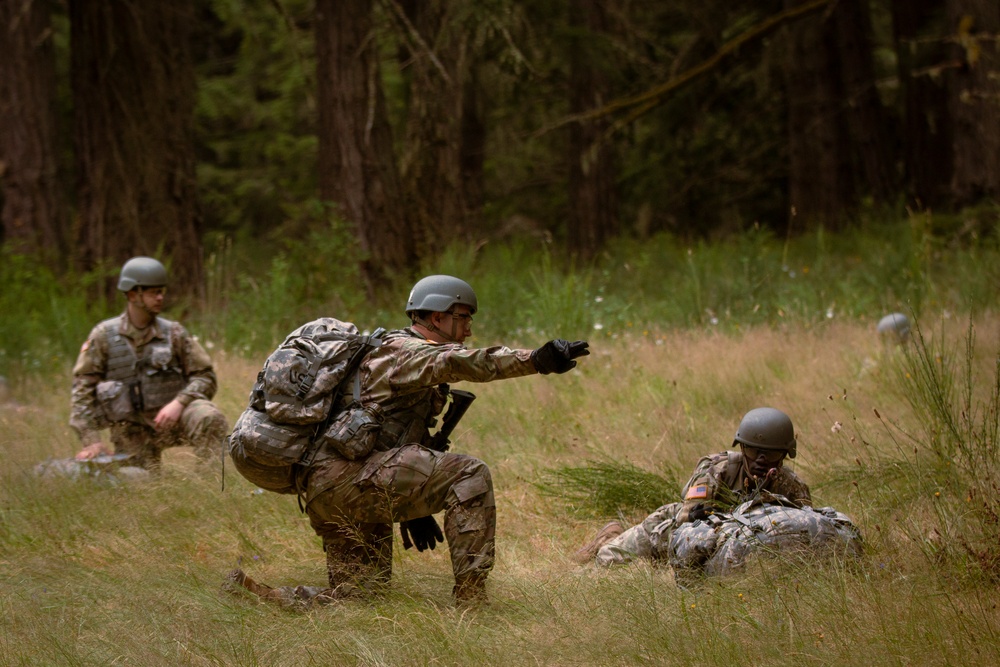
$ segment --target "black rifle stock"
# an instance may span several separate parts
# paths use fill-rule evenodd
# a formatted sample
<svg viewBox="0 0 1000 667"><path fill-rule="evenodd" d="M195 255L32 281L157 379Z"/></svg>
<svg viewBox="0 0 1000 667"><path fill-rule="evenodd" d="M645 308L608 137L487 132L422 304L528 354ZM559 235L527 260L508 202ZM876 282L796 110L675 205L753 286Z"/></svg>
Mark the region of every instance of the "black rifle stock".
<svg viewBox="0 0 1000 667"><path fill-rule="evenodd" d="M443 418L441 427L431 438L428 448L443 452L449 450L450 436L473 402L476 398L475 394L461 390L449 390L451 400Z"/></svg>

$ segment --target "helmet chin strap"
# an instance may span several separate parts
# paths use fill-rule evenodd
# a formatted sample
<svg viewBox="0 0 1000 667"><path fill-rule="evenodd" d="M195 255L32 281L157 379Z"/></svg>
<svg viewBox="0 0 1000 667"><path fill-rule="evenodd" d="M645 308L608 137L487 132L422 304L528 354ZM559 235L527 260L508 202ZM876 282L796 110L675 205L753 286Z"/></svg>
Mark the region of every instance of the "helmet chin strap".
<svg viewBox="0 0 1000 667"><path fill-rule="evenodd" d="M457 337L457 326L455 323L455 318L452 318L452 328L450 334L444 330L438 327L431 322L419 317L414 318L414 322L422 326L430 331L438 334L450 342L458 342Z"/></svg>
<svg viewBox="0 0 1000 667"><path fill-rule="evenodd" d="M741 446L741 453L743 453L742 461L742 465L745 476L750 480L753 480L754 478L749 468L748 458L745 452Z"/></svg>

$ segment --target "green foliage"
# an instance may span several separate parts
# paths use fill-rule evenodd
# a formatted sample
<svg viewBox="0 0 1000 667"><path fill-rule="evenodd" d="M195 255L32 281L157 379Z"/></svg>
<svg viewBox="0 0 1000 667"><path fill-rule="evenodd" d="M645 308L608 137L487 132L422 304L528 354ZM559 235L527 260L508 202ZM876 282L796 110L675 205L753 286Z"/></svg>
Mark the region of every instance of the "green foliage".
<svg viewBox="0 0 1000 667"><path fill-rule="evenodd" d="M198 37L198 96L196 118L199 152L198 181L208 229L230 235L243 234L256 239L268 235L288 219L290 205L313 197L316 191L317 141L314 130L315 122L313 34L310 28L312 3L298 0L269 3L244 2L240 0L211 0Z"/></svg>
<svg viewBox="0 0 1000 667"><path fill-rule="evenodd" d="M579 515L604 517L647 512L680 496L681 485L674 471L668 471L667 477L644 470L632 464L606 461L587 461L584 466L566 466L548 470L537 485L540 493Z"/></svg>
<svg viewBox="0 0 1000 667"><path fill-rule="evenodd" d="M845 319L875 321L887 312L978 312L999 307L1000 251L994 238L982 238L970 246L939 237L925 220L883 221L836 235L821 231L784 241L765 228L755 226L727 241L687 243L667 233L641 240L619 238L590 265L562 258L549 241L516 238L475 247L456 243L422 265L420 272L375 286L371 299L359 276L360 251L350 227L329 207L310 197L282 207L285 223L264 237L216 236L206 257L208 301L184 313L173 313L205 340L231 351L256 357L271 350L283 335L303 322L321 316L336 316L364 327L405 325L401 304L415 278L431 273L455 273L471 282L482 304L476 319L474 343L538 344L549 338L614 338L631 332L691 327L734 334L760 325L800 324L813 328ZM56 352L67 364L92 324L120 308L120 303L89 302L90 286L118 269L87 276L56 278L35 261L7 254L0 272L7 286L2 295L4 314L0 372L11 373L17 368L43 370L59 365L40 361Z"/></svg>
<svg viewBox="0 0 1000 667"><path fill-rule="evenodd" d="M200 320L206 335L230 350L252 355L269 352L290 331L306 321L326 316L357 322L363 328L371 310L366 304L366 296L359 274L360 251L348 225L319 202L312 200L299 207L295 217L308 221L302 234L276 238L265 249L271 251L260 257L245 251L258 249L223 241L207 263L210 300Z"/></svg>
<svg viewBox="0 0 1000 667"><path fill-rule="evenodd" d="M70 274L56 276L41 262L29 257L15 254L6 249L0 249L0 309L3 315L0 319L0 374L15 379L25 374L48 374L61 371L75 359L75 355L93 325L100 319L110 315L109 308L114 309L119 304L108 304L99 298L95 301L90 300L89 292L102 292L93 288L107 277L110 271L81 276Z"/></svg>

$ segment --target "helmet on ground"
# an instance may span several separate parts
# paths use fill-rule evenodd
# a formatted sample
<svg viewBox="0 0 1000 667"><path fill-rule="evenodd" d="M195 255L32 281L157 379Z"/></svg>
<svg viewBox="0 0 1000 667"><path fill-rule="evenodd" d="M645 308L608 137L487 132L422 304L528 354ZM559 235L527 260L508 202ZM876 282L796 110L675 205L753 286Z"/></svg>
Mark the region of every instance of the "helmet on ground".
<svg viewBox="0 0 1000 667"><path fill-rule="evenodd" d="M884 339L894 340L897 342L904 342L909 338L910 330L910 322L906 315L899 313L892 313L883 317L879 322L877 327L877 331L880 337Z"/></svg>
<svg viewBox="0 0 1000 667"><path fill-rule="evenodd" d="M761 407L752 410L745 414L740 423L735 438L735 442L760 449L786 451L789 458L795 458L797 445L791 419L782 411L767 407Z"/></svg>
<svg viewBox="0 0 1000 667"><path fill-rule="evenodd" d="M420 279L412 288L408 299L405 311L408 315L416 311L446 312L457 304L468 306L472 314L476 313L478 307L476 294L468 283L456 277L445 275L432 275Z"/></svg>
<svg viewBox="0 0 1000 667"><path fill-rule="evenodd" d="M118 291L127 292L136 287L158 287L167 285L167 272L162 263L155 259L149 257L139 256L128 260L122 267L118 284Z"/></svg>

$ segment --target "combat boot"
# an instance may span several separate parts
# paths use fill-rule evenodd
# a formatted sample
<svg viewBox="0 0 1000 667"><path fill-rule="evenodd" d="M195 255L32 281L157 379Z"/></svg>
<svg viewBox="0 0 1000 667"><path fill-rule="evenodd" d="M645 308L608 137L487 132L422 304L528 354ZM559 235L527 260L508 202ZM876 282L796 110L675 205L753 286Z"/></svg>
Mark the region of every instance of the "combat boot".
<svg viewBox="0 0 1000 667"><path fill-rule="evenodd" d="M488 603L488 599L485 588L486 575L482 574L473 574L456 580L456 583L453 589L453 596L458 607L469 608L481 606Z"/></svg>
<svg viewBox="0 0 1000 667"><path fill-rule="evenodd" d="M620 535L624 532L624 528L619 521L613 520L600 529L593 539L578 550L572 555L572 559L579 564L585 564L593 560L596 556L601 547Z"/></svg>
<svg viewBox="0 0 1000 667"><path fill-rule="evenodd" d="M240 569L235 569L228 574L227 581L239 586L262 599L276 601L286 601L294 598L294 592L268 586L255 581L247 575Z"/></svg>
<svg viewBox="0 0 1000 667"><path fill-rule="evenodd" d="M256 582L239 569L231 571L227 578L226 587L230 592L236 592L238 586L266 601L279 603L283 606L304 609L319 605L330 604L345 597L328 588L309 586L284 586L276 588Z"/></svg>

